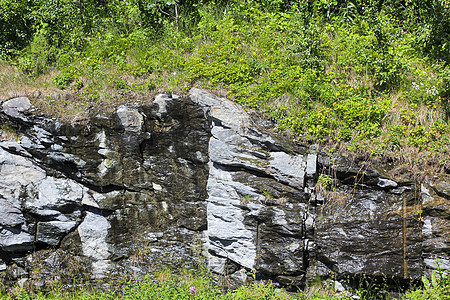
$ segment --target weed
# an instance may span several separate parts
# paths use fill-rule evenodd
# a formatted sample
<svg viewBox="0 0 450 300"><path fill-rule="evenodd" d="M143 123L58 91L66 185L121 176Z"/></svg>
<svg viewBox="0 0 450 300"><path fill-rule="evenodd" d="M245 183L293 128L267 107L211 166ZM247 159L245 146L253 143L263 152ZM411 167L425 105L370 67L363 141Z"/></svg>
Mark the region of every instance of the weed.
<svg viewBox="0 0 450 300"><path fill-rule="evenodd" d="M73 76L70 74L66 73L62 73L52 78L52 82L60 89L64 89L68 87L74 80Z"/></svg>
<svg viewBox="0 0 450 300"><path fill-rule="evenodd" d="M331 187L332 181L330 177L326 175L322 174L320 174L317 181L318 189L325 190L326 190Z"/></svg>

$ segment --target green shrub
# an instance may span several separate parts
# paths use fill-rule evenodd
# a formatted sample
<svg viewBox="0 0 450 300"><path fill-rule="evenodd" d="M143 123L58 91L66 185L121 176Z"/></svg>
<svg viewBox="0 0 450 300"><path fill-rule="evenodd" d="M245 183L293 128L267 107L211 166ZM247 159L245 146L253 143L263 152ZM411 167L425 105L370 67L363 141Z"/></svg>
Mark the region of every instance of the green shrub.
<svg viewBox="0 0 450 300"><path fill-rule="evenodd" d="M112 82L112 86L116 89L122 90L127 88L128 86L128 84L126 80L124 79L113 79Z"/></svg>
<svg viewBox="0 0 450 300"><path fill-rule="evenodd" d="M0 59L3 59L13 54L18 50L20 50L27 45L32 36L33 31L31 26L32 22L32 16L31 16L34 6L32 1L22 0L11 0L9 1L0 1Z"/></svg>
<svg viewBox="0 0 450 300"><path fill-rule="evenodd" d="M70 74L66 73L62 73L52 78L52 82L60 89L64 89L68 87L74 80L74 77Z"/></svg>
<svg viewBox="0 0 450 300"><path fill-rule="evenodd" d="M391 103L389 99L383 99L379 98L375 101L371 99L354 97L356 98L345 99L335 103L334 106L336 112L339 117L344 123L345 128L354 128L358 131L360 135L367 137L377 137L381 132L381 126L384 116L390 111Z"/></svg>

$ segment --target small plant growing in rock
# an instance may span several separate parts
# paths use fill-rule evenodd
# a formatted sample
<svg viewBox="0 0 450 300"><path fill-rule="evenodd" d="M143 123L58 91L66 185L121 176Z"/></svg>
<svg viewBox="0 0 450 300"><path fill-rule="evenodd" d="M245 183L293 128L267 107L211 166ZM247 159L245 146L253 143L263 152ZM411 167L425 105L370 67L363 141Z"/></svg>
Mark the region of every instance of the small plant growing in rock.
<svg viewBox="0 0 450 300"><path fill-rule="evenodd" d="M328 175L320 174L317 181L316 188L316 189L327 190L331 185L332 181L330 177Z"/></svg>
<svg viewBox="0 0 450 300"><path fill-rule="evenodd" d="M246 205L248 203L252 200L252 197L249 195L245 195L241 196L241 204Z"/></svg>
<svg viewBox="0 0 450 300"><path fill-rule="evenodd" d="M272 193L271 192L267 190L263 190L263 194L265 198L265 201L271 200L273 197Z"/></svg>

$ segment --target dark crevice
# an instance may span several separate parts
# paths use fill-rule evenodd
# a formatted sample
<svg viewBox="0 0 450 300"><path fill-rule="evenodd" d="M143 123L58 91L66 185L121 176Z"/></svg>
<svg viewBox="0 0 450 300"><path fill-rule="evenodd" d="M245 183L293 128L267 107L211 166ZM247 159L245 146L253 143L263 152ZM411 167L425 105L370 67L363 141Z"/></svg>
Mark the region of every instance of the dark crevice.
<svg viewBox="0 0 450 300"><path fill-rule="evenodd" d="M117 256L113 254L109 259L110 260L113 262L119 263L119 262L123 261L128 258L129 258L128 256L124 254L119 256Z"/></svg>
<svg viewBox="0 0 450 300"><path fill-rule="evenodd" d="M187 225L181 225L178 227L194 232L202 232L207 230L207 224L203 224L197 228L194 229L194 228L186 226Z"/></svg>
<svg viewBox="0 0 450 300"><path fill-rule="evenodd" d="M85 181L73 179L74 180L78 182L80 184L84 186L89 189L101 194L108 193L115 191L125 191L123 190L134 192L138 192L133 190L125 188L126 187L111 184L109 185L102 186L98 186L85 182Z"/></svg>
<svg viewBox="0 0 450 300"><path fill-rule="evenodd" d="M0 247L0 260L7 265L8 265L12 264L12 258L11 253L10 253L6 251L3 251Z"/></svg>
<svg viewBox="0 0 450 300"><path fill-rule="evenodd" d="M259 221L257 221L256 230L256 259L255 263L256 269L258 269L260 264L261 252L261 222Z"/></svg>
<svg viewBox="0 0 450 300"><path fill-rule="evenodd" d="M83 213L83 220L86 214L86 212L90 212L95 214L100 215L106 218L112 215L115 211L101 208L99 208L87 205L83 205L84 210L82 211ZM80 224L83 222L82 220L80 223Z"/></svg>
<svg viewBox="0 0 450 300"><path fill-rule="evenodd" d="M212 249L208 249L208 253L216 257L229 260L227 257L228 256L224 256L219 254L215 251Z"/></svg>
<svg viewBox="0 0 450 300"><path fill-rule="evenodd" d="M275 234L276 232L280 237L287 238L292 238L300 240L301 238L301 234L297 233L285 232L274 230Z"/></svg>
<svg viewBox="0 0 450 300"><path fill-rule="evenodd" d="M221 127L227 129L231 129L231 127L229 127L223 124L220 119L219 119L209 116L210 117L212 121L212 126L210 127Z"/></svg>
<svg viewBox="0 0 450 300"><path fill-rule="evenodd" d="M308 248L309 250L309 240L307 237L307 232L308 232L306 224L307 217L306 216L302 218L302 228L301 230L302 234L301 238L303 241L303 249L302 251L303 255L302 259L303 259L303 270L306 274L306 271L308 268L310 264L310 260L309 253ZM314 227L312 228L313 232L313 238L314 236Z"/></svg>
<svg viewBox="0 0 450 300"><path fill-rule="evenodd" d="M236 172L243 171L255 176L265 178L275 179L273 176L266 173L260 170L252 169L242 165L243 164L231 165L226 165L215 162L213 162L213 167L214 167L223 171L232 172Z"/></svg>
<svg viewBox="0 0 450 300"><path fill-rule="evenodd" d="M58 249L60 246L61 240L58 245L53 246L42 242L36 241L35 241L33 245L33 252L38 252L44 250L51 250ZM64 237L61 238L61 239L62 240Z"/></svg>
<svg viewBox="0 0 450 300"><path fill-rule="evenodd" d="M450 200L450 195L449 195L438 190L436 187L432 186L433 191L439 196L445 199Z"/></svg>
<svg viewBox="0 0 450 300"><path fill-rule="evenodd" d="M287 274L274 274L263 272L257 271L255 280L260 280L267 281L276 282L277 286L283 288L289 292L297 292L301 290L305 287L304 278L298 281L297 282L296 277L305 277L305 271L300 271Z"/></svg>
<svg viewBox="0 0 450 300"><path fill-rule="evenodd" d="M246 212L251 212L251 209L244 204L233 204L233 206L238 208Z"/></svg>
<svg viewBox="0 0 450 300"><path fill-rule="evenodd" d="M335 264L337 263L333 262L326 257L322 255L318 255L317 257L317 261L319 261L325 265L328 269L333 271L336 272L337 270L335 266L337 265ZM318 248L317 253L320 253L320 249L319 250Z"/></svg>
<svg viewBox="0 0 450 300"><path fill-rule="evenodd" d="M210 236L209 240L213 243L215 247L222 248L224 248L231 245L232 244L236 242L236 240L235 239L231 240L218 238L211 238ZM219 245L220 242L220 247Z"/></svg>
<svg viewBox="0 0 450 300"><path fill-rule="evenodd" d="M424 207L423 210L423 215L428 216L439 218L441 218L445 220L450 220L450 214L448 214L448 211L444 208L440 209L437 207Z"/></svg>

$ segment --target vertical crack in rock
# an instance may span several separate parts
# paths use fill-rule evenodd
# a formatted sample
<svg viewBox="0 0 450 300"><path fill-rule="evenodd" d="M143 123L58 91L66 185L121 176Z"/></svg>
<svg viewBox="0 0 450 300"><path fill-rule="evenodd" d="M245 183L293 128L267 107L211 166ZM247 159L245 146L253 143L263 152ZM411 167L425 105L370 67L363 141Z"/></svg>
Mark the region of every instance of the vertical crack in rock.
<svg viewBox="0 0 450 300"><path fill-rule="evenodd" d="M260 262L261 252L261 225L259 221L257 223L256 241L256 268L259 269L260 265L259 260Z"/></svg>
<svg viewBox="0 0 450 300"><path fill-rule="evenodd" d="M405 279L408 278L408 273L407 252L407 213L406 208L407 210L407 205L406 201L407 201L406 197L403 197L402 206L402 211L403 215L402 216L402 232L403 252L403 276Z"/></svg>

